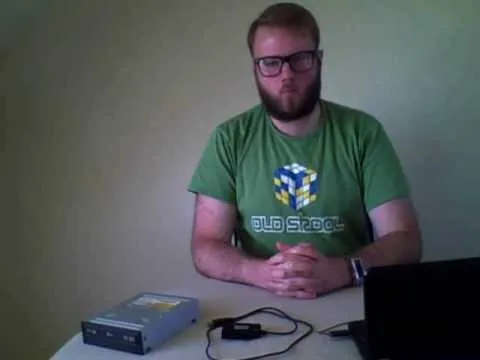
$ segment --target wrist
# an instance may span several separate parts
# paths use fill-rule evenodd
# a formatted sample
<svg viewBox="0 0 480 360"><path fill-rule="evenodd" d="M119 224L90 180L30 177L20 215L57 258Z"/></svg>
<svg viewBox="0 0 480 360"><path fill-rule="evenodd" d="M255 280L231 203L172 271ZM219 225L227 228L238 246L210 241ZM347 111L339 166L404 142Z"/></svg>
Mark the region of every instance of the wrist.
<svg viewBox="0 0 480 360"><path fill-rule="evenodd" d="M241 260L240 269L240 273L241 281L247 284L255 286L260 286L259 281L259 275L263 273L261 269L263 262L260 260L252 258L245 258Z"/></svg>
<svg viewBox="0 0 480 360"><path fill-rule="evenodd" d="M346 258L340 258L340 272L342 280L342 287L350 287L354 285L355 281L354 276L352 270L350 259Z"/></svg>

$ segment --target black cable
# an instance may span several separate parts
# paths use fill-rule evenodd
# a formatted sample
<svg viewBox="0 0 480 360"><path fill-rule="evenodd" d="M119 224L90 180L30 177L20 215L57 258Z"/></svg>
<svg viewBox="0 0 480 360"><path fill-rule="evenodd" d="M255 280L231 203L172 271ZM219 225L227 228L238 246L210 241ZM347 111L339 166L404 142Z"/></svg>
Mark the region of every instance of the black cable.
<svg viewBox="0 0 480 360"><path fill-rule="evenodd" d="M280 312L282 316L279 317L284 317L288 319L288 320L292 320L293 325L293 329L289 331L286 331L282 332L265 330L266 335L267 334L274 335L290 335L295 333L298 329L298 324L300 321L293 319L288 315L282 311L277 309L275 310ZM279 315L277 314L268 308L263 308L262 312L271 314L277 316Z"/></svg>
<svg viewBox="0 0 480 360"><path fill-rule="evenodd" d="M205 353L208 359L213 360L218 360L210 354L211 338L210 334L214 330L228 324L237 323L242 320L253 315L263 313L267 313L292 322L294 326L292 330L282 332L278 332L263 330L264 335L270 334L271 335L290 335L294 333L298 330L298 324L304 324L308 329L305 333L300 336L284 349L276 352L267 353L260 355L238 359L235 360L254 360L281 355L289 351L309 335L313 333L314 329L313 325L303 320L294 318L279 309L271 307L263 307L237 317L215 319L209 323L209 327L206 333L207 339L207 343Z"/></svg>
<svg viewBox="0 0 480 360"><path fill-rule="evenodd" d="M349 321L344 321L346 322L341 322L323 329L322 330L318 330L317 333L321 335L326 335L335 336L335 332L330 331L339 327L348 325L351 322ZM345 330L340 330L343 331L347 331Z"/></svg>

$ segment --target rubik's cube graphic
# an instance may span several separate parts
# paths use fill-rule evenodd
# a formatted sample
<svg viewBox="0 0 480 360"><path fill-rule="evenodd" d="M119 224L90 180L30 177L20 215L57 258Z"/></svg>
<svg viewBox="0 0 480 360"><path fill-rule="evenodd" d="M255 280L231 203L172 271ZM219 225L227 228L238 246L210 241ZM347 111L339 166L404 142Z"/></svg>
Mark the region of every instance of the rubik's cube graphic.
<svg viewBox="0 0 480 360"><path fill-rule="evenodd" d="M292 164L284 166L275 170L274 175L275 194L276 198L284 204L291 207L295 210L299 210L313 202L317 199L318 184L319 182L317 172L295 163Z"/></svg>

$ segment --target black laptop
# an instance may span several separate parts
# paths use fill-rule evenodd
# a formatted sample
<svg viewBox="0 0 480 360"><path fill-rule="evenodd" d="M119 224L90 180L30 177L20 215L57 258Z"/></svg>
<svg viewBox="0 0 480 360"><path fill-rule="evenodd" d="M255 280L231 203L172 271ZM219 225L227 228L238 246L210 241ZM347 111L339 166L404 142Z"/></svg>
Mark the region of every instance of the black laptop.
<svg viewBox="0 0 480 360"><path fill-rule="evenodd" d="M417 264L399 265L371 268L364 284L364 320L351 322L348 328L363 360L389 359L394 360L439 359L460 360L480 359L480 258L470 258L425 262Z"/></svg>

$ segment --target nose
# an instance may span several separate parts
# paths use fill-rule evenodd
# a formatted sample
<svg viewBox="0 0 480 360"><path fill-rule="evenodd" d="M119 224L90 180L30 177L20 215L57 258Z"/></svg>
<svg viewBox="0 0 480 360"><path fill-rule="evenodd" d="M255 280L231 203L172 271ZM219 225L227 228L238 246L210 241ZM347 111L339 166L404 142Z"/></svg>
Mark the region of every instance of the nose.
<svg viewBox="0 0 480 360"><path fill-rule="evenodd" d="M290 64L287 62L286 62L282 65L281 74L282 79L289 79L293 78L295 73L293 71L291 68Z"/></svg>

